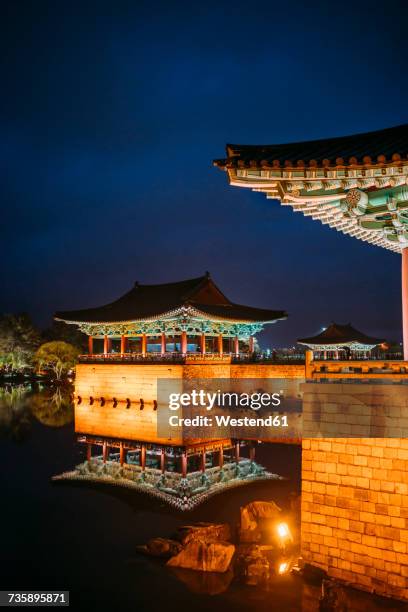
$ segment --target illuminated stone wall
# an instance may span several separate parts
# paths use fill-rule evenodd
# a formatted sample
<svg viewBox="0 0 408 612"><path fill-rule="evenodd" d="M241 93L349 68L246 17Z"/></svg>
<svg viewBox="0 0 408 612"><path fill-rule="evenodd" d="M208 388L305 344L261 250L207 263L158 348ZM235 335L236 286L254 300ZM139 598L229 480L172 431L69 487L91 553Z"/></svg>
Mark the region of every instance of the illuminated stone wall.
<svg viewBox="0 0 408 612"><path fill-rule="evenodd" d="M235 379L256 378L279 378L279 388L294 397L298 397L300 383L304 381L304 366L257 365L253 364L241 365L219 364L215 363L186 365L170 364L106 364L78 364L76 370L75 393L75 432L95 436L173 444L182 443L181 429L173 428L171 438L162 439L157 437L157 414L155 403L157 399L157 379L171 378L180 382L180 393L182 390L183 380L195 378L226 378L231 377ZM300 433L296 432L296 437L276 441L300 443ZM117 399L117 405L113 407L113 398ZM299 432L302 424L299 420ZM130 406L125 402L130 399ZM193 443L193 439L188 440Z"/></svg>
<svg viewBox="0 0 408 612"><path fill-rule="evenodd" d="M75 395L85 398L94 397L103 397L107 399L116 398L122 402L128 398L134 401L142 399L147 403L157 399L157 378L172 378L181 380L184 366L175 364L156 365L140 364L78 364L76 368Z"/></svg>
<svg viewBox="0 0 408 612"><path fill-rule="evenodd" d="M302 444L302 556L306 562L324 569L329 575L364 589L386 595L408 600L408 438L373 438L338 437L316 439L304 438ZM382 428L386 433L406 426L406 407L408 400L408 387L400 385L327 384L317 385L304 384L303 418L316 426L319 419L322 430L333 427L339 437L343 427L347 433L359 420L378 431Z"/></svg>
<svg viewBox="0 0 408 612"><path fill-rule="evenodd" d="M238 365L209 363L200 365L156 364L77 364L76 369L75 394L84 398L95 397L116 398L123 401L129 398L133 400L142 398L146 402L152 402L157 399L157 382L159 378L189 379L194 378L272 378L281 379L294 393L300 393L299 386L304 380L304 365L294 365L290 366L246 364Z"/></svg>

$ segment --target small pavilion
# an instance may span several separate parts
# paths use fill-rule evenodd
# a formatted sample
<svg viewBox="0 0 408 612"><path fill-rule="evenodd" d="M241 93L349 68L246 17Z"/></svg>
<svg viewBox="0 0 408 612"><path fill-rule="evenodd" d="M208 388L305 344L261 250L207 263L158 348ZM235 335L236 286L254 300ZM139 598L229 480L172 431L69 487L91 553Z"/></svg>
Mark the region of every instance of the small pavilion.
<svg viewBox="0 0 408 612"><path fill-rule="evenodd" d="M99 307L81 310L56 312L55 320L75 325L89 337L89 356L131 359L153 357L164 358L168 355L238 355L242 352L252 353L254 349L254 337L264 326L287 318L284 310L271 310L236 304L229 300L207 273L200 277L173 283L146 285L136 282L130 291L115 301Z"/></svg>
<svg viewBox="0 0 408 612"><path fill-rule="evenodd" d="M373 348L383 343L383 339L370 337L357 330L350 324L340 324L334 322L320 332L315 336L299 339L298 343L306 346L312 350L314 358L319 359L347 359L351 358L356 359L364 359L368 357Z"/></svg>

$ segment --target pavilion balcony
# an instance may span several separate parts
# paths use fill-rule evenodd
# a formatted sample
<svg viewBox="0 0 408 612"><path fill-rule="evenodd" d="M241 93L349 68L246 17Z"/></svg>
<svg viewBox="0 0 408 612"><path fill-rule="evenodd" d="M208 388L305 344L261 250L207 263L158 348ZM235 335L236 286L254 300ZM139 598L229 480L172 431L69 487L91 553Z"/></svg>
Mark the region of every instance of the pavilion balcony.
<svg viewBox="0 0 408 612"><path fill-rule="evenodd" d="M184 354L179 351L162 353L158 352L151 352L143 353L139 352L125 353L118 353L114 352L106 353L101 353L83 354L79 356L79 363L170 363L178 363L217 362L237 364L244 363L286 364L290 363L296 365L305 363L304 354L300 353L298 354L278 355L253 352L254 353L242 352L238 353L228 352L221 353L217 352L188 352Z"/></svg>
<svg viewBox="0 0 408 612"><path fill-rule="evenodd" d="M138 364L143 363L175 363L179 364L203 362L212 362L231 363L232 357L230 353L208 353L188 352L184 354L179 352L168 352L163 354L156 352L149 352L145 353L106 353L84 354L79 356L79 363L134 363Z"/></svg>

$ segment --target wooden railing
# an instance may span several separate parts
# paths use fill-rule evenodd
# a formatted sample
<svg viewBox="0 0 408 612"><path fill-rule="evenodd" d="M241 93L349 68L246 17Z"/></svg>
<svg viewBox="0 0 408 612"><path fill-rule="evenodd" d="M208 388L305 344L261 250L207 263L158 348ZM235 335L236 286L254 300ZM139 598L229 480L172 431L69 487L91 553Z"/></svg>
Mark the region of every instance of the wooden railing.
<svg viewBox="0 0 408 612"><path fill-rule="evenodd" d="M225 353L221 354L217 353L209 352L202 354L199 352L188 352L184 355L179 352L170 352L163 354L156 352L149 352L145 354L139 353L128 353L84 354L79 356L79 363L103 363L107 362L134 363L149 363L158 362L187 363L210 362L215 361L220 362L237 364L242 363L252 363L284 365L288 364L297 365L304 363L304 359L301 355L291 356L269 356L259 353Z"/></svg>
<svg viewBox="0 0 408 612"><path fill-rule="evenodd" d="M231 354L207 353L203 354L199 353L189 353L183 354L176 352L163 354L150 352L145 354L139 353L126 353L84 354L79 356L79 363L170 363L177 363L182 364L186 363L211 362L231 363Z"/></svg>

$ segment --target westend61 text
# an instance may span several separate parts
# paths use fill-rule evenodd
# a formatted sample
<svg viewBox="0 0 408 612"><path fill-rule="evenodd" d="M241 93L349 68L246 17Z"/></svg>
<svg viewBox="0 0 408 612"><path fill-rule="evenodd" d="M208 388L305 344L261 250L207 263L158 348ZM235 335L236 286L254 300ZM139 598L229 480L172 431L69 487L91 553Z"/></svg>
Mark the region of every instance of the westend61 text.
<svg viewBox="0 0 408 612"><path fill-rule="evenodd" d="M280 393L262 393L258 392L252 393L222 392L219 390L216 392L207 392L203 390L194 390L188 393L173 393L169 394L169 406L170 410L177 410L183 407L199 407L207 410L211 410L215 407L246 407L257 411L261 408L276 407L281 404Z"/></svg>
<svg viewBox="0 0 408 612"><path fill-rule="evenodd" d="M180 417L176 415L169 416L169 424L173 427L213 427L215 420L215 426L220 427L288 427L288 419L287 415L270 415L264 418L259 417L257 418L246 417L238 418L234 418L228 415L215 415L214 419L211 417L198 415L192 418Z"/></svg>

